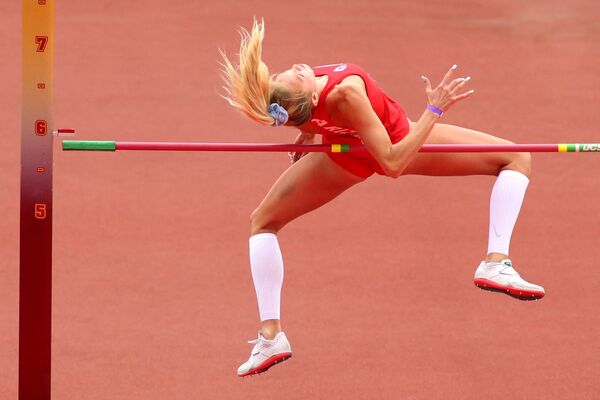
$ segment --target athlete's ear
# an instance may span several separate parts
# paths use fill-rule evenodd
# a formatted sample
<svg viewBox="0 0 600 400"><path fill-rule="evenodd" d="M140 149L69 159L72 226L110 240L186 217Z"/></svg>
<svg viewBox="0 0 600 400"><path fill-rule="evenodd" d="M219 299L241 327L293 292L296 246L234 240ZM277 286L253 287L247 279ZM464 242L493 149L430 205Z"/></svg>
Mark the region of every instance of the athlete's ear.
<svg viewBox="0 0 600 400"><path fill-rule="evenodd" d="M319 96L317 92L313 92L312 97L312 103L315 108L318 104Z"/></svg>

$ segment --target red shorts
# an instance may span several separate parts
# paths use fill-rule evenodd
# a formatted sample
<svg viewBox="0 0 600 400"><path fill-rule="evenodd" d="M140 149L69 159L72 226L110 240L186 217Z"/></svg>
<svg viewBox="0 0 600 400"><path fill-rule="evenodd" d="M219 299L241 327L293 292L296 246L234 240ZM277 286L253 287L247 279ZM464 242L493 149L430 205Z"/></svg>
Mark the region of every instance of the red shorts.
<svg viewBox="0 0 600 400"><path fill-rule="evenodd" d="M328 156L336 163L346 170L359 177L368 178L374 173L381 175L386 175L383 169L375 159L367 152L363 153L328 153ZM322 144L356 144L361 145L362 141L358 138L330 135L322 135ZM390 133L390 138L393 144L402 140L408 133L408 128L400 132Z"/></svg>

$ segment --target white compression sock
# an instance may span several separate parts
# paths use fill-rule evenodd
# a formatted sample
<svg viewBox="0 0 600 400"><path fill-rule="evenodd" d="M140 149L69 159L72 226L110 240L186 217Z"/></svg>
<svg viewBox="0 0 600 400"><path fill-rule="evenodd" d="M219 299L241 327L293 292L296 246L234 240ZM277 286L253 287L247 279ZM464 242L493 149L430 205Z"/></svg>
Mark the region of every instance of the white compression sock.
<svg viewBox="0 0 600 400"><path fill-rule="evenodd" d="M511 236L520 210L529 181L525 175L519 172L511 170L503 170L499 174L492 191L490 203L490 220L489 231L488 254L494 252L508 255Z"/></svg>
<svg viewBox="0 0 600 400"><path fill-rule="evenodd" d="M272 319L280 319L280 297L284 274L283 261L276 234L268 233L262 233L250 236L249 243L251 271L256 292L261 321Z"/></svg>

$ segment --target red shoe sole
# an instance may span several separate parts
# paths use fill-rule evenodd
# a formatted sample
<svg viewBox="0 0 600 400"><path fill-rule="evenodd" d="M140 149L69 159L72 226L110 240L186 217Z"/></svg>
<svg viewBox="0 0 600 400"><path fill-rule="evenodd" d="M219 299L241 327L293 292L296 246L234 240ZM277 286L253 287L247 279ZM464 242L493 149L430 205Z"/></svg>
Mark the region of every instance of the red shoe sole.
<svg viewBox="0 0 600 400"><path fill-rule="evenodd" d="M251 375L258 374L265 372L271 367L288 359L293 355L290 353L282 353L273 356L265 361L264 363L257 367L248 371L248 372L242 375L238 375L239 377L243 377Z"/></svg>
<svg viewBox="0 0 600 400"><path fill-rule="evenodd" d="M536 300L540 299L544 297L545 293L537 291L531 291L501 286L492 281L480 278L474 279L474 285L483 290L498 292L506 294L514 298L525 301Z"/></svg>

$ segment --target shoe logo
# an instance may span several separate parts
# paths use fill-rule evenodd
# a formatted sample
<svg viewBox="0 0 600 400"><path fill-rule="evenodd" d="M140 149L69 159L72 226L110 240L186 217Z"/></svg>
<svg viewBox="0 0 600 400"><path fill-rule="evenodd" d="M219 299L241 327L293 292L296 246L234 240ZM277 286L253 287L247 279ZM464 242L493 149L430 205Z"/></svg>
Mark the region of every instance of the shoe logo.
<svg viewBox="0 0 600 400"><path fill-rule="evenodd" d="M512 262L509 260L507 260L503 262L504 264L505 265L509 267L512 267Z"/></svg>

